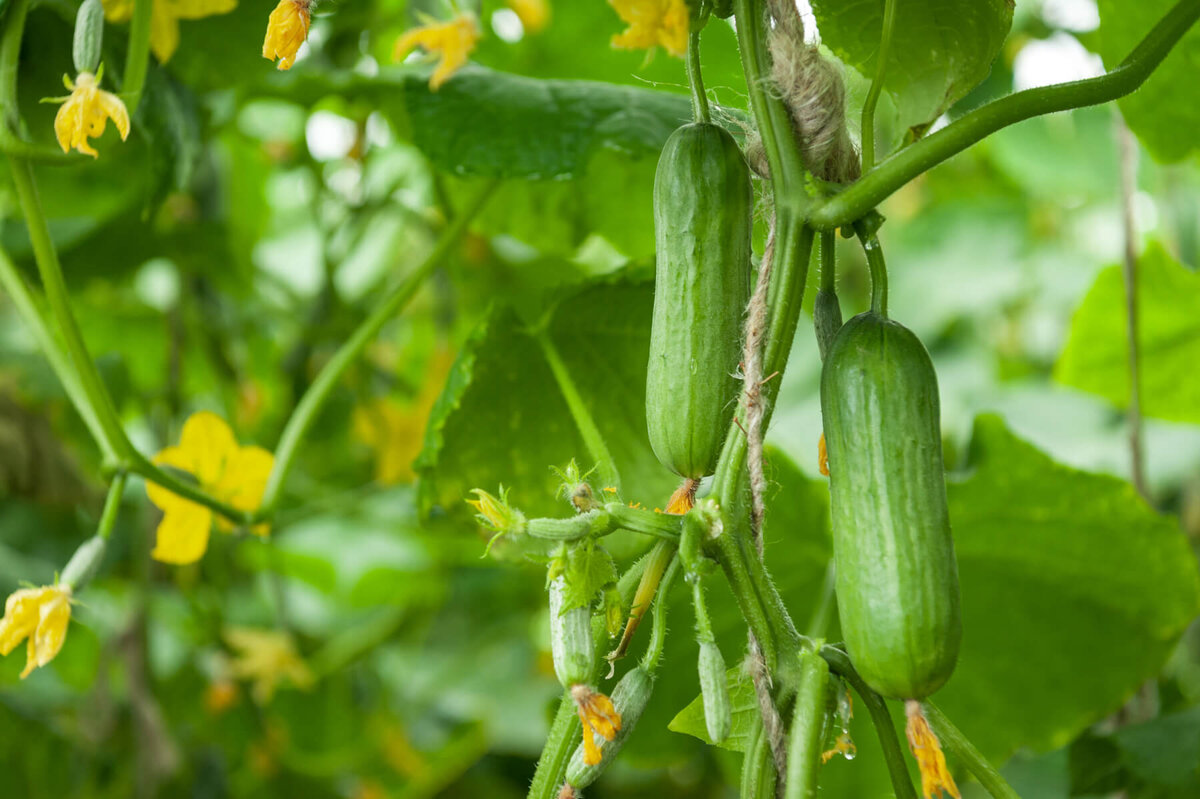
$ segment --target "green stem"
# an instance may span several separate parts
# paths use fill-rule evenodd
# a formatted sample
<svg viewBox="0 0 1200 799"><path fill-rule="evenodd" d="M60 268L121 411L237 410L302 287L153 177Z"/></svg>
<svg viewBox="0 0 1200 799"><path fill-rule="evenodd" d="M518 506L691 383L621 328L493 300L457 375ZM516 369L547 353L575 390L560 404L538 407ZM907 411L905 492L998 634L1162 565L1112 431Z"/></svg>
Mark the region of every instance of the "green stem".
<svg viewBox="0 0 1200 799"><path fill-rule="evenodd" d="M140 104L148 71L150 47L152 11L155 0L134 0L134 10L130 26L128 46L125 68L122 77L122 94L131 118Z"/></svg>
<svg viewBox="0 0 1200 799"><path fill-rule="evenodd" d="M213 497L196 485L176 477L171 473L158 467L139 452L133 451L122 465L131 472L159 485L180 496L210 509L240 526L249 526L259 520L259 514L238 509Z"/></svg>
<svg viewBox="0 0 1200 799"><path fill-rule="evenodd" d="M543 751L538 761L527 799L555 799L564 780L569 759L582 738L582 730L575 704L568 692L563 697L550 729Z"/></svg>
<svg viewBox="0 0 1200 799"><path fill-rule="evenodd" d="M274 512L294 459L305 436L342 376L384 326L413 296L424 281L446 258L471 221L492 195L497 181L488 182L443 231L433 249L417 269L383 299L326 364L301 399L285 426L275 453L274 465L256 518L265 518Z"/></svg>
<svg viewBox="0 0 1200 799"><path fill-rule="evenodd" d="M991 102L962 117L940 130L885 159L877 167L841 192L817 204L808 215L808 222L820 230L831 230L859 219L894 192L917 176L1002 128L1035 116L1108 102L1130 94L1142 84L1200 15L1200 0L1180 0L1155 26L1123 62L1105 75L1090 79L1025 90Z"/></svg>
<svg viewBox="0 0 1200 799"><path fill-rule="evenodd" d="M777 775L772 755L769 739L760 720L756 720L750 734L748 744L744 754L739 795L741 799L775 799Z"/></svg>
<svg viewBox="0 0 1200 799"><path fill-rule="evenodd" d="M895 20L896 0L885 0L882 28L877 60L877 68L862 109L862 170L864 174L871 170L875 164L874 131L876 106L883 87L891 38Z"/></svg>
<svg viewBox="0 0 1200 799"><path fill-rule="evenodd" d="M760 597L746 566L747 561L740 540L727 531L717 539L720 563L739 608L751 631L757 640L768 670L773 671L778 661L778 649L775 636Z"/></svg>
<svg viewBox="0 0 1200 799"><path fill-rule="evenodd" d="M926 701L921 703L926 717L942 745L966 766L968 770L994 799L1020 799L1016 792L993 765L988 761L959 729L932 702Z"/></svg>
<svg viewBox="0 0 1200 799"><path fill-rule="evenodd" d="M831 670L846 679L858 694L868 710L876 730L895 793L896 799L916 799L916 795L906 763L903 749L897 736L893 719L885 700L864 682L853 666L845 652L830 646L823 646L820 651L821 656L829 663Z"/></svg>
<svg viewBox="0 0 1200 799"><path fill-rule="evenodd" d="M784 799L814 799L817 795L817 781L825 739L827 692L829 680L829 665L817 652L800 652L799 681L788 742L787 773L785 783Z"/></svg>
<svg viewBox="0 0 1200 799"><path fill-rule="evenodd" d="M85 344L81 333L71 311L66 287L58 258L40 202L31 167L26 160L10 156L10 172L26 222L38 268L44 285L47 301L54 316L79 379L80 386L102 433L106 448L121 458L133 455L133 449L122 428L111 400Z"/></svg>
<svg viewBox="0 0 1200 799"><path fill-rule="evenodd" d="M0 110L3 114L2 125L7 131L17 131L20 123L17 91L20 54L23 33L30 2L29 0L12 0L7 10L3 34L0 38Z"/></svg>
<svg viewBox="0 0 1200 799"><path fill-rule="evenodd" d="M98 418L89 402L68 355L47 321L32 291L27 285L6 253L0 248L0 283L11 298L19 314L32 332L36 344L46 357L63 386L68 398L82 418L85 425L100 448L103 460L116 461L115 453L109 444Z"/></svg>
<svg viewBox="0 0 1200 799"><path fill-rule="evenodd" d="M680 562L677 554L674 554L662 579L654 601L651 635L647 645L647 649L641 661L642 667L648 672L652 674L656 671L664 650L667 630L666 618L669 601L669 592L680 569Z"/></svg>
<svg viewBox="0 0 1200 799"><path fill-rule="evenodd" d="M822 231L819 248L820 276L819 290L832 293L836 293L836 231Z"/></svg>
<svg viewBox="0 0 1200 799"><path fill-rule="evenodd" d="M562 359L556 347L545 330L541 328L534 335L553 374L556 382L591 458L596 464L603 485L615 487L619 492L621 487L620 475L603 436L592 415L577 388L568 368Z"/></svg>
<svg viewBox="0 0 1200 799"><path fill-rule="evenodd" d="M700 30L693 30L689 35L686 63L686 68L692 100L693 116L697 122L708 124L711 120L709 104L705 92L700 61Z"/></svg>
<svg viewBox="0 0 1200 799"><path fill-rule="evenodd" d="M767 24L765 13L766 4L755 0L733 0L736 28L751 105L758 131L763 144L769 168L777 213L786 205L801 211L809 200L803 190L805 171L799 150L796 146L790 115L782 100L770 91L770 57L766 49L765 34Z"/></svg>
<svg viewBox="0 0 1200 799"><path fill-rule="evenodd" d="M868 265L871 281L871 311L887 318L887 311L888 289L886 264L881 246L875 234L864 235L860 232L860 237Z"/></svg>
<svg viewBox="0 0 1200 799"><path fill-rule="evenodd" d="M631 508L621 503L613 502L604 504L604 510L609 514L614 527L631 531L637 533L659 537L669 541L678 542L680 535L681 517L670 514L657 513L641 508Z"/></svg>
<svg viewBox="0 0 1200 799"><path fill-rule="evenodd" d="M120 506L127 478L125 472L117 472L110 485L96 533L99 538L106 540L110 538L119 514Z"/></svg>

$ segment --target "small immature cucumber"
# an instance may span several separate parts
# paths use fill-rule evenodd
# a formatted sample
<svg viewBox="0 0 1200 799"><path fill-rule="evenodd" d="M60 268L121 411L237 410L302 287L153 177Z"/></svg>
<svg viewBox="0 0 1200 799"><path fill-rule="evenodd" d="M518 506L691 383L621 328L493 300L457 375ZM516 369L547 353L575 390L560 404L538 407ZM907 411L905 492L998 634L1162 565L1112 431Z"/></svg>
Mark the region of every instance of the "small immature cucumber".
<svg viewBox="0 0 1200 799"><path fill-rule="evenodd" d="M958 577L947 507L936 375L926 349L911 331L875 312L855 316L838 332L825 361L821 383L821 400L830 478L838 611L848 650L856 668L870 687L889 698L921 699L935 692L950 676L955 667L961 635Z"/></svg>
<svg viewBox="0 0 1200 799"><path fill-rule="evenodd" d="M715 743L722 743L729 734L732 726L732 710L726 680L725 664L719 648L715 642L701 640L699 651L698 672L707 730L710 740Z"/></svg>
<svg viewBox="0 0 1200 799"><path fill-rule="evenodd" d="M550 621L552 654L556 674L561 684L566 688L582 683L587 684L592 681L595 669L591 613L589 607L578 607L563 611L566 582L561 574L552 581L549 590Z"/></svg>
<svg viewBox="0 0 1200 799"><path fill-rule="evenodd" d="M584 745L577 747L568 764L566 772L566 783L577 789L585 788L596 780L616 757L648 704L653 688L654 676L640 664L627 672L614 688L611 697L615 709L621 718L621 725L612 741L604 741L600 744L601 760L597 765L584 764ZM586 727L583 735L593 734Z"/></svg>
<svg viewBox="0 0 1200 799"><path fill-rule="evenodd" d="M650 443L662 464L684 478L699 479L713 472L738 397L739 383L735 376L741 352L743 314L750 296L752 190L748 165L732 136L718 125L699 123L679 127L668 140L659 159L654 186L654 208L656 243L656 279L647 380L646 407Z"/></svg>

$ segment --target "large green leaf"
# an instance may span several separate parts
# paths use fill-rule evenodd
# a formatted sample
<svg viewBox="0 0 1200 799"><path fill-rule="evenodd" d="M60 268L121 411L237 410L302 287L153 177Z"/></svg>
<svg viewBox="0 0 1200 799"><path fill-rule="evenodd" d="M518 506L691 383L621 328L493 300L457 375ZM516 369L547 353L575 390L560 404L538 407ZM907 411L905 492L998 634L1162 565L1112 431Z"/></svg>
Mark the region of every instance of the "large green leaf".
<svg viewBox="0 0 1200 799"><path fill-rule="evenodd" d="M430 419L425 448L417 464L421 479L420 503L424 514L439 508L465 521L472 515L464 501L476 486L494 491L500 483L512 488L511 500L528 515L561 515L569 508L555 498L558 480L549 467L566 465L573 457L588 468L594 463L535 332L506 307L490 315L460 356ZM546 319L537 326L561 358L567 375L603 438L623 480L624 498L650 506L663 506L678 480L656 460L649 446L644 411L645 370L648 357L652 291L645 279L625 273L621 278L587 286L551 305Z"/></svg>
<svg viewBox="0 0 1200 799"><path fill-rule="evenodd" d="M894 99L903 128L913 129L917 135L986 77L1012 22L1013 0L898 0L884 86ZM875 75L885 0L848 3L837 0L813 0L812 5L823 43L847 63L871 79Z"/></svg>
<svg viewBox="0 0 1200 799"><path fill-rule="evenodd" d="M1127 123L1153 155L1161 161L1178 161L1194 151L1200 143L1200 107L1195 78L1197 65L1200 61L1200 28L1193 27L1176 45L1147 81L1135 92L1120 100L1119 105ZM1151 28L1177 4L1172 0L1098 0L1101 22L1099 41L1100 53L1106 66L1111 70L1128 56Z"/></svg>
<svg viewBox="0 0 1200 799"><path fill-rule="evenodd" d="M1141 364L1141 409L1145 415L1175 421L1200 423L1200 376L1195 369L1200 357L1200 276L1183 268L1160 244L1150 244L1138 262L1139 339ZM1128 407L1130 386L1124 285L1120 266L1111 266L1100 273L1072 321L1068 342L1058 362L1055 377L1062 383L1101 396L1122 408Z"/></svg>
<svg viewBox="0 0 1200 799"><path fill-rule="evenodd" d="M1200 586L1195 559L1175 522L1151 511L1124 480L1063 467L1007 430L998 416L985 415L977 418L966 477L949 485L950 508L960 570L964 634L958 669L936 700L986 755L1002 760L1020 746L1043 749L1058 747L1116 708L1161 667L1175 641L1200 607Z"/></svg>

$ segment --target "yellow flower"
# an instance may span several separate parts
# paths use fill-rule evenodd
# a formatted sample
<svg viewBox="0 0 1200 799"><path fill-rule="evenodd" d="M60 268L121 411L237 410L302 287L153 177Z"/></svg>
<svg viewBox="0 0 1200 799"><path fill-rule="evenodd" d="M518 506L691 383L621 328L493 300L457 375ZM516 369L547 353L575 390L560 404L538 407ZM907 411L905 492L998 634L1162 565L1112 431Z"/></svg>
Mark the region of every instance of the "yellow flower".
<svg viewBox="0 0 1200 799"><path fill-rule="evenodd" d="M404 33L395 44L394 59L399 61L418 46L430 53L440 55L440 60L430 80L430 88L435 91L443 84L464 64L480 38L481 32L474 16L465 12L444 23L432 21Z"/></svg>
<svg viewBox="0 0 1200 799"><path fill-rule="evenodd" d="M220 417L208 412L199 412L192 415L183 426L179 446L166 448L154 458L155 464L169 466L189 472L202 489L214 497L240 510L254 511L260 503L273 463L273 454L259 447L238 445L229 427ZM208 508L183 498L148 480L146 487L149 498L165 514L158 527L156 545L151 556L163 562L178 564L192 563L200 558L206 550L214 513ZM233 527L225 518L218 518L218 527L226 532ZM251 529L255 534L266 535L266 525L258 525Z"/></svg>
<svg viewBox="0 0 1200 799"><path fill-rule="evenodd" d="M957 799L961 797L949 770L937 736L929 726L919 702L915 700L907 700L904 705L907 717L906 732L910 748L918 764L925 799L932 799L934 792L941 798L944 792Z"/></svg>
<svg viewBox="0 0 1200 799"><path fill-rule="evenodd" d="M602 753L595 741L595 736L599 734L604 740L612 741L621 728L622 720L609 697L582 683L571 686L570 693L577 706L577 711L583 727L584 762L588 766L601 763Z"/></svg>
<svg viewBox="0 0 1200 799"><path fill-rule="evenodd" d="M180 35L179 20L183 19L192 20L230 12L237 6L237 0L152 0L150 41L151 49L160 63L167 63L178 47ZM129 21L133 16L135 0L103 0L105 15L110 22L119 23Z"/></svg>
<svg viewBox="0 0 1200 799"><path fill-rule="evenodd" d="M700 480L690 479L685 480L670 497L666 510L666 514L681 515L685 514L695 506L696 493L700 484Z"/></svg>
<svg viewBox="0 0 1200 799"><path fill-rule="evenodd" d="M270 15L263 47L263 57L272 60L279 59L278 70L288 70L293 66L297 52L306 39L311 21L311 3L307 0L281 0Z"/></svg>
<svg viewBox="0 0 1200 799"><path fill-rule="evenodd" d="M820 759L822 764L826 763L834 757L840 754L848 759L853 759L857 754L856 746L853 741L848 732L843 731L836 739L833 748L822 752Z"/></svg>
<svg viewBox="0 0 1200 799"><path fill-rule="evenodd" d="M66 584L36 588L19 589L7 598L4 615L0 622L0 655L7 655L23 640L27 639L27 664L20 675L23 680L34 668L46 665L58 654L64 642L70 618L71 589Z"/></svg>
<svg viewBox="0 0 1200 799"><path fill-rule="evenodd" d="M612 42L613 46L624 49L643 49L661 46L674 56L683 57L686 52L688 37L689 15L685 0L609 0L610 4L629 27L623 32L613 37Z"/></svg>
<svg viewBox="0 0 1200 799"><path fill-rule="evenodd" d="M99 89L99 77L89 72L81 72L74 83L64 74L64 84L71 94L62 100L62 105L56 115L54 125L56 137L64 153L73 147L82 153L98 157L97 151L90 146L87 139L101 136L106 128L107 119L112 118L123 141L128 137L130 123L128 113L123 103L115 94Z"/></svg>
<svg viewBox="0 0 1200 799"><path fill-rule="evenodd" d="M291 636L287 632L238 627L225 629L224 638L235 652L231 668L237 678L253 681L252 694L260 706L269 703L281 680L285 678L298 689L309 690L315 681L314 675L297 652Z"/></svg>
<svg viewBox="0 0 1200 799"><path fill-rule="evenodd" d="M525 31L529 33L537 33L544 29L549 22L550 10L548 0L507 0L507 5L519 18Z"/></svg>

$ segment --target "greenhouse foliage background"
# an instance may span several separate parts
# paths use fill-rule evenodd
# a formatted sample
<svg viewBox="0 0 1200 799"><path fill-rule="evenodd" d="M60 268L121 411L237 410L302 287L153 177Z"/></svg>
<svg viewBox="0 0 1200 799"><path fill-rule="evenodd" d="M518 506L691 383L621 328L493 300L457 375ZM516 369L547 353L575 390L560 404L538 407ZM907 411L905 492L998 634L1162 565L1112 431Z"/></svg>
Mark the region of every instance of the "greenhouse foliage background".
<svg viewBox="0 0 1200 799"><path fill-rule="evenodd" d="M240 443L272 448L297 400L384 289L422 262L442 229L487 180L497 192L447 259L353 365L306 439L269 537L214 533L201 562L173 567L149 559L160 512L131 478L102 571L78 598L62 652L23 681L24 649L0 660L0 795L31 797L523 797L556 700L542 567L482 556L487 539L465 501L471 488L505 486L528 514L558 514L553 467L589 457L535 335L544 330L571 369L623 472L626 499L661 506L675 484L649 451L642 407L654 253L650 192L659 147L688 109L683 63L665 52L611 48L624 23L600 0L550 0L549 17L526 30L514 9L485 0L474 61L433 92L424 58L393 65L395 40L444 7L430 1L321 2L294 69L281 73L260 51L271 3L231 0L212 15L178 12L179 43L164 65L153 61L127 142L110 133L94 142L101 155L35 171L80 328L136 446L151 455L176 442L190 412L211 409L230 423ZM1168 111L1147 123L1144 105L1125 109L1140 138L1135 207L1142 282L1145 448L1152 513L1128 485L1119 133L1111 105L1031 120L999 133L907 187L884 205L894 315L922 337L938 366L966 632L958 671L938 700L1024 796L1200 796L1200 598L1193 549L1200 532L1200 172L1189 150L1197 128L1193 30L1151 85ZM98 521L105 494L99 454L28 329L6 298L0 313L0 589L49 584ZM830 555L826 483L817 473L819 359L809 323L802 322L771 432L767 560L799 621L815 606ZM1014 88L1095 73L1124 54L1169 4L1100 2L1017 2L1012 28L985 82L949 111L950 118ZM698 692L688 612L679 613L659 689L620 760L589 796L722 796L741 759L670 727ZM33 141L53 146L54 97L71 66L74 2L43 0L29 14L19 74L20 109ZM854 724L858 757L831 761L821 785L824 797L889 795L873 732ZM703 65L711 97L739 115L746 99L732 28L714 21L704 35ZM29 237L7 171L0 185L0 244L35 283ZM868 282L860 251L843 241L842 303L852 313L866 307ZM714 591L716 622L739 650L736 608ZM127 27L108 23L104 61L123 63ZM1133 723L1115 728L1110 716L1135 694ZM848 69L852 109L859 105L867 81ZM627 562L642 544L620 539L612 554ZM883 118L902 128L885 94Z"/></svg>

